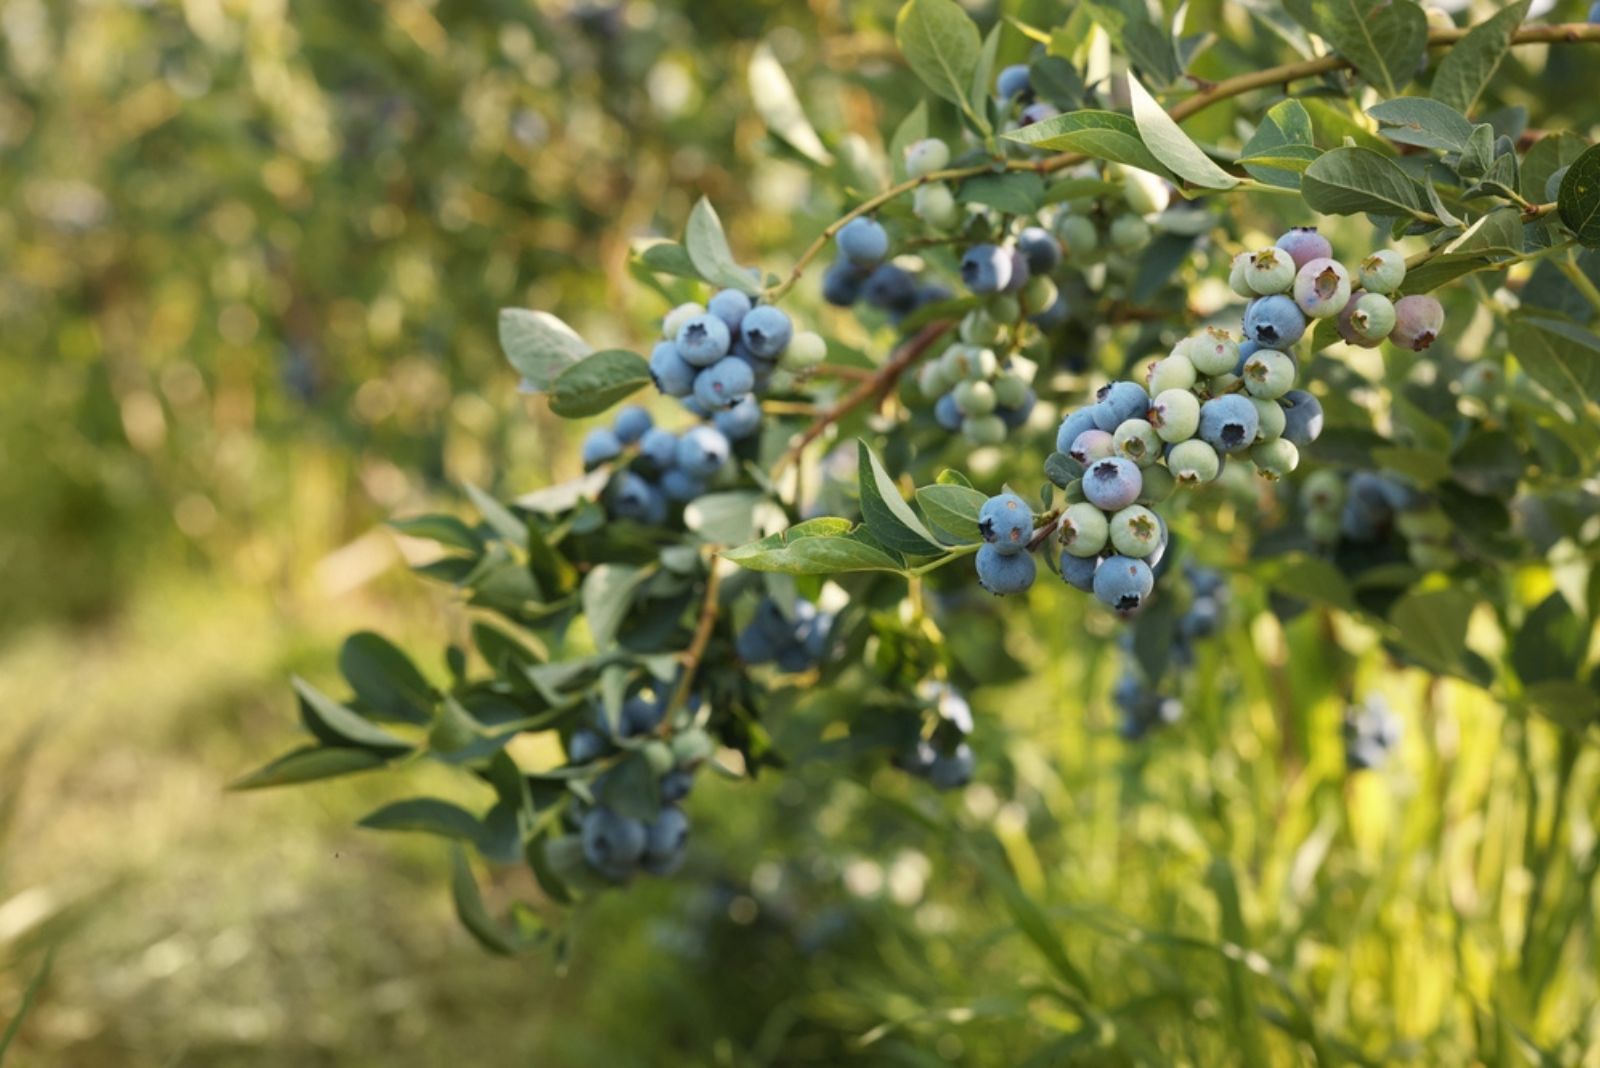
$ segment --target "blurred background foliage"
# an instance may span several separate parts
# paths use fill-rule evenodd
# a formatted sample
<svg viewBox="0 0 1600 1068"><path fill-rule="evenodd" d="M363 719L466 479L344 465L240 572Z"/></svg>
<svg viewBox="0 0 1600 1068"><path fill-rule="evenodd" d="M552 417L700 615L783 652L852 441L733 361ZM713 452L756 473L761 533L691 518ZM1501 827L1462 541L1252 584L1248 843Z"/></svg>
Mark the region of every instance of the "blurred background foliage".
<svg viewBox="0 0 1600 1068"><path fill-rule="evenodd" d="M1326 635L1319 613L1278 626L1246 585L1237 628L1199 666L1189 726L1141 749L1115 739L1102 621L1056 590L1041 590L1009 641L1032 677L974 701L995 762L965 798L932 810L895 774L803 759L782 780L703 786L695 860L679 879L606 896L579 917L567 960L486 958L450 917L445 854L432 840L377 839L349 824L398 785L353 780L283 794L220 798L222 784L290 734L285 674L327 675L342 632L373 627L409 645L434 644L445 599L405 577L384 517L455 501L462 482L514 493L576 472L575 433L517 394L494 339L496 310L509 304L553 310L598 345L637 345L665 303L628 273L631 242L675 233L698 195L711 196L745 257L780 269L872 174L873 151L920 92L893 55L893 0L695 0L310 3L285 0L0 0L0 370L0 705L0 1018L10 1018L47 944L59 957L10 1056L20 1065L488 1064L1059 1063L1158 1019L1192 1034L1191 1062L1292 1063L1306 1047L1360 1063L1497 1053L1508 1063L1594 1058L1593 825L1555 799L1593 796L1600 766L1546 723L1509 720L1477 690L1388 668L1370 635ZM1595 123L1591 53L1537 48L1501 69L1497 104L1528 107L1537 127L1583 130ZM1392 773L1346 780L1331 675L1353 672L1407 711L1409 738ZM766 134L744 85L750 51L764 40L788 69L836 157L830 181ZM1267 65L1293 51L1237 5L1196 0L1189 18L1227 29L1197 68L1210 75ZM781 715L780 741L802 755L867 691L869 679ZM1061 944L1089 971L1094 1005L1065 1002L1049 979ZM1067 4L1030 0L1005 9L1036 25L1057 25ZM818 308L812 279L801 312L862 343L862 328ZM1547 931L1519 925L1530 892L1556 902ZM1033 904L1010 899L983 873L1005 861ZM1191 124L1202 141L1231 133L1222 108ZM1244 680L1224 694L1206 683L1223 660ZM1290 221L1270 202L1252 224L1268 235ZM1307 1029L1312 1015L1339 1025L1336 1040ZM1549 576L1517 575L1535 599Z"/></svg>

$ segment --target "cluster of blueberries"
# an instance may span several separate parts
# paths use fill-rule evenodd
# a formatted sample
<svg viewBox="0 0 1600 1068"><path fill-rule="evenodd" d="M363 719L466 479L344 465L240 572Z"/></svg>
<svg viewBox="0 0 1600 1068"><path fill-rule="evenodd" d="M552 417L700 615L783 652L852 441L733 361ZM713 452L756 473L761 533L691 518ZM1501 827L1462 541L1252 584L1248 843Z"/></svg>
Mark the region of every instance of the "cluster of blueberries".
<svg viewBox="0 0 1600 1068"><path fill-rule="evenodd" d="M957 789L970 783L975 770L975 754L966 740L971 735L974 724L970 706L966 699L949 684L930 680L919 686L919 697L931 708L936 720L930 736L920 737L908 750L896 756L894 763L909 774L925 780L939 790Z"/></svg>
<svg viewBox="0 0 1600 1068"><path fill-rule="evenodd" d="M1025 425L1038 401L1032 383L1038 365L1019 355L998 356L990 345L996 340L999 324L983 309L974 309L962 319L959 341L948 346L938 359L926 362L919 371L918 382L922 394L933 402L933 418L943 430L961 434L966 441L975 446L1002 444L1009 432Z"/></svg>
<svg viewBox="0 0 1600 1068"><path fill-rule="evenodd" d="M731 450L730 437L715 425L698 424L679 434L655 426L647 410L631 405L620 408L611 427L594 428L583 440L581 454L586 470L618 460L630 450L637 452L634 461L610 480L604 498L609 516L653 525L666 523L671 505L681 506L706 492L707 486L728 460Z"/></svg>
<svg viewBox="0 0 1600 1068"><path fill-rule="evenodd" d="M755 395L784 380L778 378L780 369L791 374L807 372L825 359L827 345L820 335L810 331L795 332L789 316L771 304L756 305L747 294L733 288L718 291L705 306L689 302L670 311L663 321L663 339L654 346L649 361L651 375L660 393L679 398L687 409L703 418L710 418L734 441L750 436L759 426L761 412Z"/></svg>
<svg viewBox="0 0 1600 1068"><path fill-rule="evenodd" d="M1170 653L1172 667L1182 670L1193 663L1195 643L1214 635L1223 625L1230 596L1225 577L1220 571L1186 562L1183 569L1192 593L1189 606L1176 622ZM1130 656L1113 694L1113 700L1121 715L1118 731L1125 740L1138 741L1157 728L1173 725L1183 716L1183 705L1179 698L1162 694L1148 682ZM1122 637L1125 654L1130 654L1134 635L1130 632Z"/></svg>
<svg viewBox="0 0 1600 1068"><path fill-rule="evenodd" d="M839 257L825 272L822 284L823 298L837 307L851 307L859 302L883 312L896 324L921 307L949 299L953 293L939 284L921 281L918 275L889 260L890 239L886 229L874 219L862 216L850 220L837 232L835 239ZM948 162L948 150L942 142L932 141L944 150L943 161ZM950 196L946 186L927 186L940 189ZM952 198L951 211L956 211Z"/></svg>
<svg viewBox="0 0 1600 1068"><path fill-rule="evenodd" d="M1396 532L1405 540L1407 552L1413 564L1425 570L1446 570L1460 560L1453 546L1452 522L1429 496L1396 474L1361 471L1346 474L1328 467L1315 472L1302 484L1300 497L1306 531L1313 540L1328 546L1341 540L1363 546L1381 542Z"/></svg>
<svg viewBox="0 0 1600 1068"><path fill-rule="evenodd" d="M792 619L775 599L763 597L751 622L740 631L735 640L735 652L746 665L774 663L784 672L802 672L820 664L826 656L834 620L833 614L821 611L812 603L802 598L796 600Z"/></svg>
<svg viewBox="0 0 1600 1068"><path fill-rule="evenodd" d="M1370 694L1362 704L1346 709L1342 727L1347 768L1353 771L1379 769L1386 763L1399 744L1402 732L1402 721L1380 694Z"/></svg>
<svg viewBox="0 0 1600 1068"><path fill-rule="evenodd" d="M712 745L706 733L694 728L677 732L670 739L654 737L661 733L671 690L640 689L624 699L614 736L600 725L605 719L597 712L591 713L591 725L578 727L569 736L566 747L570 765L584 765L613 756L623 747L642 748L657 776L657 789L662 804L656 816L648 821L628 817L602 804L574 808L585 861L596 872L613 882L624 882L640 871L655 875L669 875L684 862L690 824L679 804L690 794L696 769L709 753ZM603 793L606 771L595 780L596 791Z"/></svg>
<svg viewBox="0 0 1600 1068"><path fill-rule="evenodd" d="M1029 67L1023 63L1004 67L999 73L996 80L996 93L1004 120L1017 126L1027 126L1058 115L1060 110L1051 104L1037 99L1032 85Z"/></svg>

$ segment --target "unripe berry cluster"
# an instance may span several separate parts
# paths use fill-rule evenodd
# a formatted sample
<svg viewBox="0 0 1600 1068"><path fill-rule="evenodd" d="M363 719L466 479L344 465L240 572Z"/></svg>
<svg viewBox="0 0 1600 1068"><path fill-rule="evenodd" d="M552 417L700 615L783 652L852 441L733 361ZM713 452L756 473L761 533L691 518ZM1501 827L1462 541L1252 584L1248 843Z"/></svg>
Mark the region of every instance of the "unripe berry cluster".
<svg viewBox="0 0 1600 1068"><path fill-rule="evenodd" d="M897 756L894 763L910 774L924 779L938 790L955 789L969 784L975 771L976 757L966 739L973 731L973 719L970 706L965 698L947 683L929 681L919 687L919 696L932 712L933 725L931 732L925 731L909 749Z"/></svg>
<svg viewBox="0 0 1600 1068"><path fill-rule="evenodd" d="M735 646L737 654L744 663L751 666L772 662L785 672L802 672L819 665L826 657L834 614L821 611L812 603L804 599L796 599L792 619L775 599L763 598L751 622L738 633Z"/></svg>
<svg viewBox="0 0 1600 1068"><path fill-rule="evenodd" d="M1004 441L1008 432L1024 426L1038 401L1032 385L1037 366L1030 360L1013 354L1001 358L991 346L999 339L1000 326L982 309L974 309L963 318L958 341L947 347L938 359L924 363L918 373L918 387L925 397L934 401L933 415L941 429L960 434L973 446L996 445Z"/></svg>
<svg viewBox="0 0 1600 1068"><path fill-rule="evenodd" d="M1347 709L1343 721L1343 732L1347 768L1351 770L1373 770L1383 767L1398 746L1402 732L1402 722L1381 695L1372 694L1361 704Z"/></svg>

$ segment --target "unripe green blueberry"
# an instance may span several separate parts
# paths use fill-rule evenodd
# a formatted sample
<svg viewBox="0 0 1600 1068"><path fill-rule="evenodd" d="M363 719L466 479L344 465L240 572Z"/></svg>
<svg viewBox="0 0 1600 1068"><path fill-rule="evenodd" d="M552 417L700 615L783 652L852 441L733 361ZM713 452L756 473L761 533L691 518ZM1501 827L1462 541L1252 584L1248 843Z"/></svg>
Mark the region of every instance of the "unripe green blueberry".
<svg viewBox="0 0 1600 1068"><path fill-rule="evenodd" d="M986 416L993 412L997 405L995 390L989 382L968 380L961 383L955 387L954 394L956 405L964 416Z"/></svg>
<svg viewBox="0 0 1600 1068"><path fill-rule="evenodd" d="M712 756L716 747L710 736L701 728L691 728L676 733L671 740L670 745L678 767L691 768Z"/></svg>
<svg viewBox="0 0 1600 1068"><path fill-rule="evenodd" d="M816 367L825 359L827 352L826 341L818 334L811 331L802 331L794 335L780 359L781 366L793 371L805 371Z"/></svg>
<svg viewBox="0 0 1600 1068"><path fill-rule="evenodd" d="M1140 467L1146 467L1155 463L1161 458L1163 443L1152 424L1144 419L1135 418L1123 422L1114 433L1113 440L1115 452L1133 461Z"/></svg>
<svg viewBox="0 0 1600 1068"><path fill-rule="evenodd" d="M1166 182L1158 176L1149 172L1130 167L1124 168L1122 178L1123 196L1129 208L1135 213L1142 216L1154 214L1166 210L1170 202L1170 193Z"/></svg>
<svg viewBox="0 0 1600 1068"><path fill-rule="evenodd" d="M1049 276L1043 274L1031 276L1022 293L1022 305L1031 312L1036 313L1048 308L1055 302L1059 293L1057 286Z"/></svg>
<svg viewBox="0 0 1600 1068"><path fill-rule="evenodd" d="M1064 253L1067 257L1082 260L1093 255L1099 247L1099 234L1093 220L1083 215L1073 214L1064 214L1057 219L1054 225L1055 234L1064 246Z"/></svg>
<svg viewBox="0 0 1600 1068"><path fill-rule="evenodd" d="M974 308L966 313L960 324L959 333L961 341L974 346L985 346L993 344L1000 337L1001 325L982 308Z"/></svg>
<svg viewBox="0 0 1600 1068"><path fill-rule="evenodd" d="M942 140L935 138L926 138L912 143L905 148L905 160L907 175L912 178L919 178L944 169L948 166L951 157L948 145Z"/></svg>
<svg viewBox="0 0 1600 1068"><path fill-rule="evenodd" d="M992 349L985 347L975 347L970 351L968 363L967 378L976 381L986 381L991 379L997 374L999 366L998 357Z"/></svg>
<svg viewBox="0 0 1600 1068"><path fill-rule="evenodd" d="M1028 380L1021 375L1010 371L999 373L993 381L994 394L998 405L1005 408L1016 408L1025 403L1030 386Z"/></svg>
<svg viewBox="0 0 1600 1068"><path fill-rule="evenodd" d="M791 371L780 367L773 371L768 381L767 390L773 393L782 393L790 391L795 388L797 381L796 375Z"/></svg>
<svg viewBox="0 0 1600 1068"><path fill-rule="evenodd" d="M1170 497L1176 486L1176 479L1168 468L1159 463L1142 469L1142 480L1141 491L1136 503L1148 505L1159 504Z"/></svg>
<svg viewBox="0 0 1600 1068"><path fill-rule="evenodd" d="M1219 454L1208 444L1196 437L1174 445L1167 458L1167 465L1180 485L1191 486L1210 482L1216 478L1221 467Z"/></svg>
<svg viewBox="0 0 1600 1068"><path fill-rule="evenodd" d="M1245 362L1242 376L1247 390L1252 397L1271 400L1282 396L1294 387L1296 376L1295 362L1286 354L1273 349L1260 349Z"/></svg>
<svg viewBox="0 0 1600 1068"><path fill-rule="evenodd" d="M1004 323L1015 323L1021 316L1021 309L1020 304L1016 297L1008 294L997 294L990 297L987 302L987 308L990 315L998 321Z"/></svg>
<svg viewBox="0 0 1600 1068"><path fill-rule="evenodd" d="M1307 535L1315 542L1325 544L1336 542L1340 534L1341 521L1338 511L1330 512L1309 512L1305 515L1304 524Z"/></svg>
<svg viewBox="0 0 1600 1068"><path fill-rule="evenodd" d="M1191 389L1197 381L1196 367L1187 356L1178 353L1154 362L1150 367L1147 377L1148 388L1153 396L1172 389L1185 390Z"/></svg>
<svg viewBox="0 0 1600 1068"><path fill-rule="evenodd" d="M1239 353L1238 344L1227 331L1216 328L1209 328L1203 332L1192 336L1179 343L1174 351L1180 351L1189 359L1199 374L1209 376L1232 373L1237 365Z"/></svg>
<svg viewBox="0 0 1600 1068"><path fill-rule="evenodd" d="M1275 440L1283 435L1287 420L1286 413L1277 399L1264 399L1251 396L1250 400L1258 413L1258 431L1256 441L1261 442Z"/></svg>
<svg viewBox="0 0 1600 1068"><path fill-rule="evenodd" d="M1361 288L1371 293L1388 295L1394 293L1403 283L1406 273L1405 258L1395 249L1381 249L1364 259L1359 266L1359 283Z"/></svg>
<svg viewBox="0 0 1600 1068"><path fill-rule="evenodd" d="M928 225L936 230L946 230L960 222L961 210L947 184L935 182L920 186L913 192L913 212Z"/></svg>
<svg viewBox="0 0 1600 1068"><path fill-rule="evenodd" d="M1299 449L1291 442L1285 439L1278 439L1257 444L1251 448L1250 455L1261 475L1269 480L1275 480L1287 476L1299 465Z"/></svg>
<svg viewBox="0 0 1600 1068"><path fill-rule="evenodd" d="M950 389L952 384L946 377L942 360L933 360L920 365L917 374L918 389L926 399L935 400Z"/></svg>
<svg viewBox="0 0 1600 1068"><path fill-rule="evenodd" d="M967 416L962 423L962 434L973 446L992 446L1001 444L1005 441L1007 429L1003 420L998 415Z"/></svg>
<svg viewBox="0 0 1600 1068"><path fill-rule="evenodd" d="M1186 389L1174 389L1161 392L1155 397L1150 410L1149 419L1161 440L1170 443L1182 442L1194 437L1199 425L1200 401L1194 394Z"/></svg>
<svg viewBox="0 0 1600 1068"><path fill-rule="evenodd" d="M1144 506L1134 504L1118 511L1111 518L1109 525L1110 541L1115 550L1122 555L1137 559L1151 556L1159 546L1161 538L1161 524L1155 514Z"/></svg>
<svg viewBox="0 0 1600 1068"><path fill-rule="evenodd" d="M688 322L706 313L705 307L697 303L686 303L676 307L670 311L664 319L662 328L663 336L669 340L676 339L679 333Z"/></svg>
<svg viewBox="0 0 1600 1068"><path fill-rule="evenodd" d="M1144 219L1136 215L1122 215L1113 221L1109 234L1111 245L1119 251L1126 253L1133 253L1141 250L1148 244L1151 234L1151 229Z"/></svg>
<svg viewBox="0 0 1600 1068"><path fill-rule="evenodd" d="M1396 314L1393 302L1386 295L1375 293L1365 293L1358 298L1349 314L1349 324L1353 331L1364 340L1379 342L1389 335L1395 326Z"/></svg>
<svg viewBox="0 0 1600 1068"><path fill-rule="evenodd" d="M1458 380L1464 395L1481 398L1490 398L1499 392L1503 384L1503 377L1500 367L1486 359L1469 365L1462 373Z"/></svg>
<svg viewBox="0 0 1600 1068"><path fill-rule="evenodd" d="M1251 259L1251 253L1241 252L1234 256L1230 264L1229 286L1236 295L1249 300L1258 295L1249 285L1247 272Z"/></svg>
<svg viewBox="0 0 1600 1068"><path fill-rule="evenodd" d="M971 345L957 343L949 346L941 356L939 361L944 378L950 385L968 378L973 362L973 354L979 350Z"/></svg>
<svg viewBox="0 0 1600 1068"><path fill-rule="evenodd" d="M1273 246L1252 253L1244 271L1246 284L1258 295L1268 295L1286 292L1292 286L1296 272L1296 266L1290 254Z"/></svg>
<svg viewBox="0 0 1600 1068"><path fill-rule="evenodd" d="M1302 508L1309 513L1324 513L1333 515L1336 520L1344 502L1346 488L1344 478L1336 470L1329 468L1319 468L1307 476L1301 487L1300 498Z"/></svg>
<svg viewBox="0 0 1600 1068"><path fill-rule="evenodd" d="M1087 501L1070 505L1063 513L1058 526L1058 539L1064 551L1073 556L1084 558L1096 555L1104 549L1109 539L1109 524L1107 516L1097 507Z"/></svg>
<svg viewBox="0 0 1600 1068"><path fill-rule="evenodd" d="M658 777L673 769L676 764L676 759L670 746L665 742L658 739L653 739L645 744L642 748L647 763L654 775Z"/></svg>

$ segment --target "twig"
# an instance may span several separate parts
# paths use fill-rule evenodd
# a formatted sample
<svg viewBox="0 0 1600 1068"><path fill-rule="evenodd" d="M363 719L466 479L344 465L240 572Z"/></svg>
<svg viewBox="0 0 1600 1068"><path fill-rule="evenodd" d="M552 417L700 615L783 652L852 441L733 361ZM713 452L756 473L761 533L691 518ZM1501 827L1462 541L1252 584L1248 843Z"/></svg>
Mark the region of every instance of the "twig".
<svg viewBox="0 0 1600 1068"><path fill-rule="evenodd" d="M682 655L682 674L666 711L662 718L662 730L670 730L671 715L686 704L694 676L700 664L710 640L720 611L719 600L720 576L717 564L717 556L714 549L708 558L708 576L700 612L690 644Z"/></svg>
<svg viewBox="0 0 1600 1068"><path fill-rule="evenodd" d="M865 381L871 379L875 373L873 369L825 363L817 366L812 372L814 376L836 378L857 381Z"/></svg>

